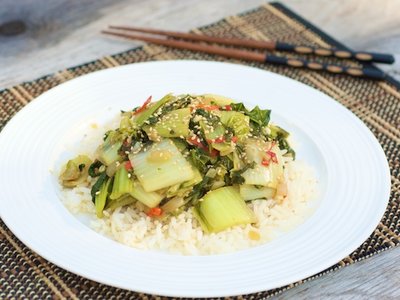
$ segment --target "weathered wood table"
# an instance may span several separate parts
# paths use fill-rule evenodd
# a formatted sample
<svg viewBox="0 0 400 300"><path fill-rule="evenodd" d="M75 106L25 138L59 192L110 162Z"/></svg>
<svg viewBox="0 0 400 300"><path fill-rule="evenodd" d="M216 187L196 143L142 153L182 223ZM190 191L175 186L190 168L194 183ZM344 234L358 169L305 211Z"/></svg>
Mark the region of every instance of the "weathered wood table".
<svg viewBox="0 0 400 300"><path fill-rule="evenodd" d="M116 1L92 0L78 2L63 0L48 1L44 0L1 0L0 24L13 20L22 20L26 25L26 31L20 35L10 36L0 35L0 89L4 88L98 58L102 56L123 51L140 44L115 39L111 41L98 33L109 24L129 24L177 30L186 30L211 23L229 15L235 14L262 4L262 0L232 1L214 0L188 0L184 1L162 0L120 0ZM397 61L393 66L382 66L390 74L400 80L400 2L395 0L341 0L331 1L309 0L282 0L282 2L329 34L354 49L387 52L395 54ZM277 298L316 299L324 298L359 299L400 299L400 248L396 248L301 285L283 293Z"/></svg>

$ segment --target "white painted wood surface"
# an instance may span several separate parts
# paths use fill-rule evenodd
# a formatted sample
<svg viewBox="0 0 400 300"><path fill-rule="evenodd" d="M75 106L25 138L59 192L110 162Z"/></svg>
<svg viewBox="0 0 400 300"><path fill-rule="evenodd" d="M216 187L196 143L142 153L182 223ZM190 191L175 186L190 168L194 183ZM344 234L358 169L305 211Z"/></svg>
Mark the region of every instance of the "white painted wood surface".
<svg viewBox="0 0 400 300"><path fill-rule="evenodd" d="M23 20L27 25L27 31L21 35L10 37L0 36L0 89L45 75L107 55L127 50L140 43L111 40L98 33L109 24L129 24L179 30L186 30L214 22L222 18L257 6L265 2L260 0L229 0L188 0L184 1L164 0L115 0L93 0L79 1L57 0L1 0L0 17L0 24L12 20ZM400 0L282 0L282 2L304 17L347 45L355 49L388 52L396 55L397 63L383 68L400 80ZM276 297L282 299L400 299L400 247L380 254L289 290Z"/></svg>

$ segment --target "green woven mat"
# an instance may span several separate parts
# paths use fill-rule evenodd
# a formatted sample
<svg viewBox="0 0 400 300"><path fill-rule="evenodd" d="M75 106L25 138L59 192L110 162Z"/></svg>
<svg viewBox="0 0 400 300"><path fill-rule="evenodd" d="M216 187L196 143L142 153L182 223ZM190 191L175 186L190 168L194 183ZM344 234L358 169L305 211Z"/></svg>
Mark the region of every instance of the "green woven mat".
<svg viewBox="0 0 400 300"><path fill-rule="evenodd" d="M320 90L343 104L359 117L373 132L383 147L390 165L392 177L392 188L389 205L380 223L374 232L359 248L337 264L315 276L282 288L239 297L249 299L267 298L303 282L376 254L400 243L400 173L400 150L400 84L389 78L385 83L341 75L333 75L274 65L265 65L258 63L250 63L197 53L170 49L158 46L147 45L129 51L104 58L4 90L0 92L0 130L12 116L31 100L53 87L72 78L95 71L120 65L144 61L178 59L193 59L227 61L244 64L272 71L295 79ZM0 220L0 299L22 298L35 299L156 299L156 296L140 294L103 285L86 279L66 271L48 262L25 247ZM193 31L219 36L261 39L270 39L313 46L344 47L280 4L268 4L248 12L227 18L216 23ZM332 58L324 58L323 61L343 63ZM344 64L358 65L357 63L348 61Z"/></svg>

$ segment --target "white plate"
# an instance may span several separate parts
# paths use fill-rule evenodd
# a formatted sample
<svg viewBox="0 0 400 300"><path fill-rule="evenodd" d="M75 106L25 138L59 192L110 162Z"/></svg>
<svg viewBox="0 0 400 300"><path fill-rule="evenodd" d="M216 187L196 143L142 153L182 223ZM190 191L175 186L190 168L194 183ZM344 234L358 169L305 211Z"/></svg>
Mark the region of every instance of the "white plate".
<svg viewBox="0 0 400 300"><path fill-rule="evenodd" d="M307 86L276 74L253 68L223 63L191 61L169 61L134 64L97 72L72 80L45 93L28 105L12 119L0 135L0 194L0 217L21 241L46 259L67 270L102 283L135 291L172 296L191 296L195 297L239 295L279 287L305 278L333 265L356 249L373 231L384 212L389 197L390 177L387 161L379 144L364 124L345 108L329 97ZM137 250L117 243L94 232L69 213L57 196L58 186L49 171L69 153L65 146L78 142L90 122L104 123L122 109L128 109L140 104L151 94L156 99L169 92L180 93L211 93L224 95L272 109L273 119L292 132L297 141L298 156L316 168L321 194L318 209L304 224L268 244L231 254L208 256L183 256Z"/></svg>

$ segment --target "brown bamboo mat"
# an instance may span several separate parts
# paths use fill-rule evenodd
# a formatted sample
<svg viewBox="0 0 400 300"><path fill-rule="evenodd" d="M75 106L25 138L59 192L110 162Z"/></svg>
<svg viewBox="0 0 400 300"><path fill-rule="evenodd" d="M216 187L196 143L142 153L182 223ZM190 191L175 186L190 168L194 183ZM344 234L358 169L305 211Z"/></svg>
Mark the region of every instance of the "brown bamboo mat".
<svg viewBox="0 0 400 300"><path fill-rule="evenodd" d="M265 65L258 63L250 63L186 51L174 50L158 46L147 45L122 53L105 57L87 64L67 69L45 77L0 91L0 131L12 116L34 98L53 87L70 79L95 71L120 65L138 62L157 60L190 59L227 61L249 65L288 76L318 89L337 100L356 114L373 132L383 147L390 165L392 177L392 187L389 205L380 223L374 232L359 248L337 264L319 274L282 288L239 297L249 299L257 299L266 298L309 280L376 254L389 248L399 245L400 241L400 128L400 84L390 78L386 81L382 82L354 78L343 75L333 75L274 65ZM66 271L50 263L31 251L20 242L0 220L0 299L126 299L160 299L156 296L140 294L103 285L86 279ZM236 16L232 16L211 25L193 30L219 36L261 39L270 39L313 46L346 48L280 4L274 2ZM322 60L340 63L333 58ZM349 61L345 64L358 64Z"/></svg>

